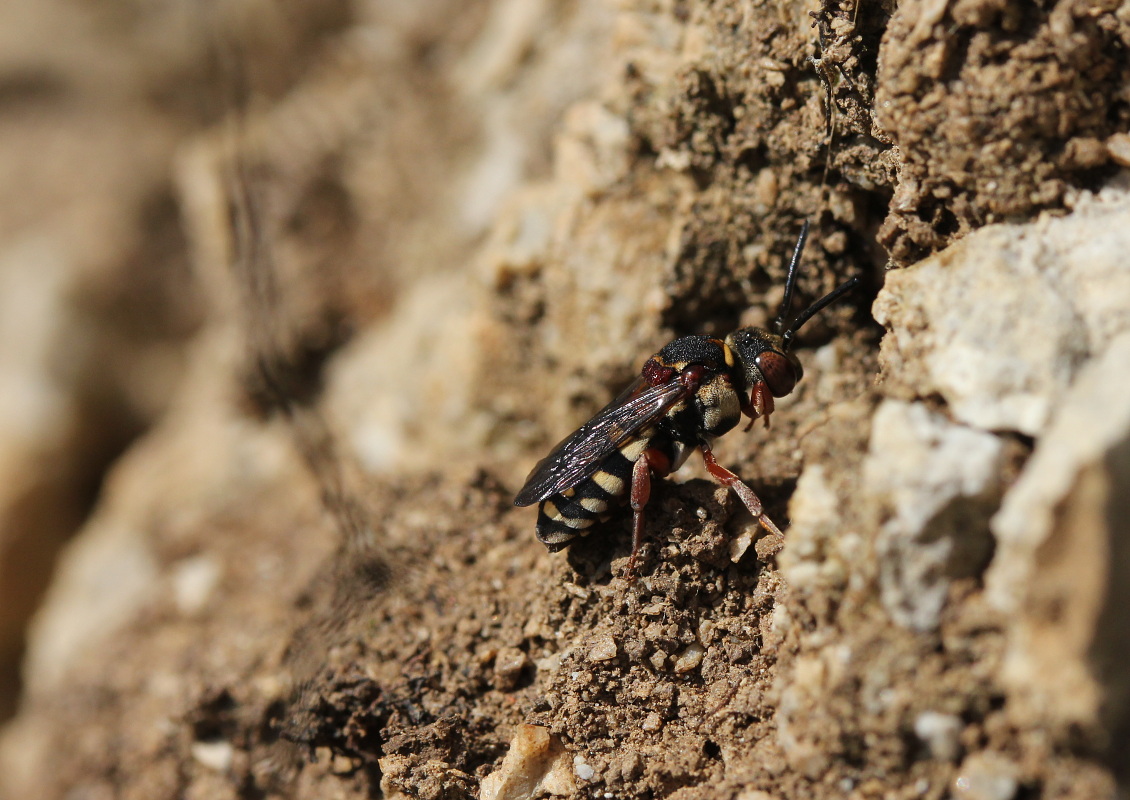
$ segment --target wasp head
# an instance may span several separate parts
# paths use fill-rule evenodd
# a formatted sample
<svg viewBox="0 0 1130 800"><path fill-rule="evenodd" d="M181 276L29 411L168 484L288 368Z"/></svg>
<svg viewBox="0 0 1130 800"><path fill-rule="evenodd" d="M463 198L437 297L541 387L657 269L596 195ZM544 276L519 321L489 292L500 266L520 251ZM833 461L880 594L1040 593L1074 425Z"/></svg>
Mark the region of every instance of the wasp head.
<svg viewBox="0 0 1130 800"><path fill-rule="evenodd" d="M758 327L747 327L737 330L726 337L725 343L734 353L743 373L746 388L751 389L759 384L764 383L774 397L783 397L791 393L803 375L803 369L798 359L788 350L787 341L783 336Z"/></svg>
<svg viewBox="0 0 1130 800"><path fill-rule="evenodd" d="M809 226L805 221L788 267L784 295L778 315L772 325L772 331L755 327L742 328L729 335L725 341L735 354L742 367L747 388L752 389L763 383L774 397L783 397L791 393L804 373L799 361L791 352L791 345L796 332L813 316L854 288L860 282L858 277L852 278L806 308L789 323L787 318L792 302L799 262L807 237Z"/></svg>

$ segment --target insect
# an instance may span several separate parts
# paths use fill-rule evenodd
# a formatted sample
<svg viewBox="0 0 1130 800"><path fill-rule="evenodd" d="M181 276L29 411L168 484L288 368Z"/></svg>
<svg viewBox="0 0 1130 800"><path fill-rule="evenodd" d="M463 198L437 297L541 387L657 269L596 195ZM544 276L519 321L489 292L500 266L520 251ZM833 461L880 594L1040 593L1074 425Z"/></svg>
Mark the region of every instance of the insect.
<svg viewBox="0 0 1130 800"><path fill-rule="evenodd" d="M801 364L790 350L796 332L813 316L851 290L860 282L856 276L805 309L786 325L800 258L808 235L808 222L804 223L789 265L782 305L770 328L744 327L721 339L700 335L685 336L670 342L644 364L640 375L619 396L558 445L535 466L514 501L517 507L540 503L536 532L539 540L552 552L562 549L611 515L614 501L619 505L627 497L633 512L632 552L627 571L632 575L644 532L644 509L650 497L652 476L663 477L680 468L694 449L700 449L708 473L735 493L764 529L779 536L780 530L763 512L762 502L738 476L716 462L711 448L713 440L734 428L745 414L749 419L748 431L759 417L768 425L775 398L789 395L803 375Z"/></svg>

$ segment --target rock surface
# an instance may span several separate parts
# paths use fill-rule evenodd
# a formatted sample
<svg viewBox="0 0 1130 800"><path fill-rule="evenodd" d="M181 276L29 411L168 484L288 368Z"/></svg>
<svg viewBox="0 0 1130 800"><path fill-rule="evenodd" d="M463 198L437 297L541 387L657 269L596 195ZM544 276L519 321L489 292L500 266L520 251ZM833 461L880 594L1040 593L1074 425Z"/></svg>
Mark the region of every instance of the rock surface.
<svg viewBox="0 0 1130 800"><path fill-rule="evenodd" d="M1124 539L1130 491L1130 375L1125 368L1130 361L1130 332L1113 337L1104 351L1084 366L1075 382L1059 401L1052 421L991 524L999 553L986 577L987 599L1004 613L1014 617L1003 675L1022 702L1021 709L1036 718L1050 718L1060 725L1086 725L1105 714L1117 730L1126 731L1128 684L1124 666L1130 655L1130 638L1123 619L1127 597L1125 581L1129 567Z"/></svg>
<svg viewBox="0 0 1130 800"><path fill-rule="evenodd" d="M0 464L14 476L0 491L0 590L25 604L4 621L17 645L32 608L19 709L0 734L0 797L334 797L901 798L1111 798L1130 788L1126 544L1130 296L1123 145L1130 107L1110 86L1130 84L1130 14L1117 4L1059 2L1033 9L999 3L907 1L893 11L876 6L429 0L415 3L246 0L186 18L170 5L112 5L83 17L29 1L5 6L0 82L2 163L15 177L0 188L0 302L35 333L0 359L5 385L34 386L0 443ZM654 487L637 576L626 575L630 523L621 515L557 556L533 539L534 511L512 507L512 495L537 457L616 394L669 338L768 322L778 312L785 266L802 219L813 224L794 307L861 273L864 287L806 325L794 348L807 373L771 423L721 438L714 452L753 486L786 537L768 537L695 463ZM89 482L85 502L72 477L30 507L72 509L65 521L7 515L26 485L47 485L58 467ZM53 366L74 340L103 342L58 376ZM57 203L76 173L67 164L93 171L81 203ZM76 416L91 385L119 400ZM73 299L92 285L109 295L93 315ZM18 541L47 543L37 560L8 558ZM65 157L40 158L45 131L56 131ZM44 566L73 531L53 577ZM125 292L161 264L171 273Z"/></svg>
<svg viewBox="0 0 1130 800"><path fill-rule="evenodd" d="M1130 329L1130 272L1125 267L1125 253L1130 251L1130 232L1123 223L1130 213L1130 193L1114 187L1096 196L1080 196L1070 217L1043 217L1033 223L990 226L910 270L892 272L874 306L875 319L892 329L881 350L890 391L918 397L940 394L958 420L982 429L1019 432L1034 437L1046 428L1053 413L1082 363L1103 350L1115 334ZM1023 293L1010 289L1023 284Z"/></svg>

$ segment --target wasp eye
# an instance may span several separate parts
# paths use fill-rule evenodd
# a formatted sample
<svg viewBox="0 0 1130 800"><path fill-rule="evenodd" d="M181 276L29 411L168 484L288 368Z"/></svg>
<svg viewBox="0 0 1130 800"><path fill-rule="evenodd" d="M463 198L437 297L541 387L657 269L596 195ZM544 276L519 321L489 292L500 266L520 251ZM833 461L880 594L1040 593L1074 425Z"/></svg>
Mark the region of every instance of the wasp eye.
<svg viewBox="0 0 1130 800"><path fill-rule="evenodd" d="M796 367L786 356L772 351L760 353L756 358L756 364L762 375L773 397L783 397L791 393L795 387L799 377Z"/></svg>

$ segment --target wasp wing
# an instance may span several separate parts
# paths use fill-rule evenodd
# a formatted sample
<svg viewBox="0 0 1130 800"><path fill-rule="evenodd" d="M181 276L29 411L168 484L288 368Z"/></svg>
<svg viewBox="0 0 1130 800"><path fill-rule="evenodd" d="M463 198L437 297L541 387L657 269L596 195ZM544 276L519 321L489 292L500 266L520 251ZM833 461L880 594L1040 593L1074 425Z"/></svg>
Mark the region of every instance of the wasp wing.
<svg viewBox="0 0 1130 800"><path fill-rule="evenodd" d="M605 458L632 436L657 421L673 406L690 394L686 386L676 379L650 388L641 377L586 423L560 443L534 467L515 500L516 506L526 506L540 502L573 486L594 473Z"/></svg>

